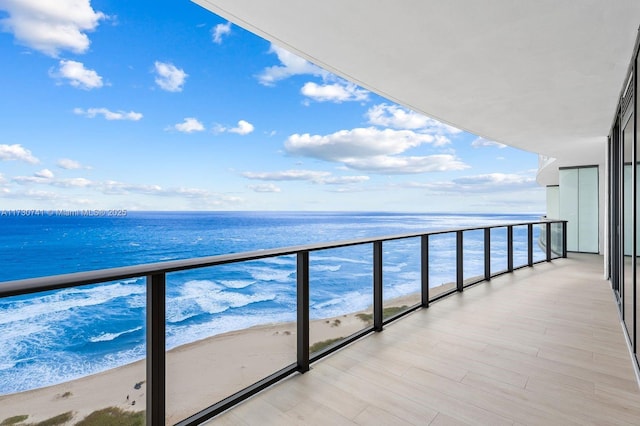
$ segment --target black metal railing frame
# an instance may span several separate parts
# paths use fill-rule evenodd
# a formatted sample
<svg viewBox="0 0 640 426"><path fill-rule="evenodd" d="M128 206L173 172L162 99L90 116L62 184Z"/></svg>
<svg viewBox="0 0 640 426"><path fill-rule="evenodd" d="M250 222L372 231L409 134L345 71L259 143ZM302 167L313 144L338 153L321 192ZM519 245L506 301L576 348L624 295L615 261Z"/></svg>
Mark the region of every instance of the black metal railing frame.
<svg viewBox="0 0 640 426"><path fill-rule="evenodd" d="M177 423L181 426L197 424L216 415L278 381L296 372L304 373L309 370L310 364L369 333L382 331L384 325L420 308L428 307L429 303L501 274L538 263L552 261L551 226L561 223L563 239L559 257L566 257L566 220L544 220L539 221L459 228L325 243L172 261L4 282L0 284L0 298L146 276L146 334L147 338L146 375L146 425L165 424L166 388L166 335L166 273L288 255L296 255L297 303L297 362ZM362 330L314 354L309 352L309 253L318 251L360 245L373 244L373 325ZM420 237L421 256L421 294L420 303L388 318L383 318L383 242ZM433 298L429 298L429 236L456 233L456 287ZM484 230L484 274L476 280L464 283L464 232ZM507 270L491 272L491 229L507 228ZM527 264L514 267L513 256L513 229L518 226L527 226ZM546 247L545 259L533 262L533 225L545 225Z"/></svg>

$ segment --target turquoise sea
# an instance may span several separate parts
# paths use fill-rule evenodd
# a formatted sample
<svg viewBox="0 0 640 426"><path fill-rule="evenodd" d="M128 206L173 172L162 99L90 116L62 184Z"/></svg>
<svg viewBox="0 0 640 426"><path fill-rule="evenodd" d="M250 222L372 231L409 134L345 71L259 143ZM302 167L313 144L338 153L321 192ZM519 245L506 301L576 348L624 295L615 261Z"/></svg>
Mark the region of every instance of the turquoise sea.
<svg viewBox="0 0 640 426"><path fill-rule="evenodd" d="M360 238L489 224L538 220L541 215L493 214L435 214L360 212L125 212L118 216L90 215L0 215L0 283L12 280L187 258ZM145 278L134 279L24 296L0 299L0 394L12 393L70 380L142 359L145 355ZM167 347L171 348L223 332L271 322L295 320L295 257L282 257L169 274L167 278ZM327 250L311 254L311 318L330 317L367 308L371 303L371 247L362 247ZM386 299L419 291L419 239L384 243L384 293ZM455 280L455 238L446 235L430 239L431 286ZM465 233L465 277L482 273L482 235L482 231ZM492 232L492 270L505 269L506 230ZM520 234L527 228L517 228L516 232L516 250L525 241ZM516 264L523 262L524 250L516 259ZM538 249L534 256L541 259L543 255Z"/></svg>

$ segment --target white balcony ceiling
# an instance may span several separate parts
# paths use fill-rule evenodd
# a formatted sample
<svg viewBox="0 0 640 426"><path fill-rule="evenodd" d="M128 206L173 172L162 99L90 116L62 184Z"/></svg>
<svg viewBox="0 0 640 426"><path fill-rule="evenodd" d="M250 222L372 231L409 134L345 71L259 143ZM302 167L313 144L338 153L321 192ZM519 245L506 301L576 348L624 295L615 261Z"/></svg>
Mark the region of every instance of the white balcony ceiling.
<svg viewBox="0 0 640 426"><path fill-rule="evenodd" d="M576 163L602 163L606 140L631 57L640 20L640 0L439 0L314 0L194 0L199 4L228 20L340 76L404 106L483 137L519 148Z"/></svg>

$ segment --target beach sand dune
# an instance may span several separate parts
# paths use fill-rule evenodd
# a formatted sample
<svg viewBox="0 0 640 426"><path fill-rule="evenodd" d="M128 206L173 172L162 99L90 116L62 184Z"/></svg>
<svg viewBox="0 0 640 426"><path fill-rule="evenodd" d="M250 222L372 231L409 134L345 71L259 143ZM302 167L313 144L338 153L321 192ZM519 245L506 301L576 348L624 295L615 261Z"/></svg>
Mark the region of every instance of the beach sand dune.
<svg viewBox="0 0 640 426"><path fill-rule="evenodd" d="M274 372L296 362L296 328L294 323L264 325L222 334L178 347L167 352L167 424L173 424L250 385ZM18 393L0 396L0 421L13 416L28 415L27 423L38 422L66 412L73 412L73 422L79 421L94 411L112 406L131 411L142 411L146 409L145 391L146 369L144 360L57 385ZM356 313L310 322L310 343L314 343L348 336L366 327L367 323ZM385 306L409 306L418 303L419 295L411 295L385 302Z"/></svg>

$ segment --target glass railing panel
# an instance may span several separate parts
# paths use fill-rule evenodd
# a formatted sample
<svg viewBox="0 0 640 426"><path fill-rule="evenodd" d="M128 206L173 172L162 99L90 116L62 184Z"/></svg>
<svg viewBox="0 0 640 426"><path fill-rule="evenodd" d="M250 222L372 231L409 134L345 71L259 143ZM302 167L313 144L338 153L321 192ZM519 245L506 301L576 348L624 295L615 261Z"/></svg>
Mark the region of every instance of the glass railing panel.
<svg viewBox="0 0 640 426"><path fill-rule="evenodd" d="M296 256L276 257L178 272L167 274L166 307L166 424L174 424L296 362Z"/></svg>
<svg viewBox="0 0 640 426"><path fill-rule="evenodd" d="M546 243L544 242L546 233L546 224L533 224L533 261L538 262L546 260Z"/></svg>
<svg viewBox="0 0 640 426"><path fill-rule="evenodd" d="M421 261L420 257L421 251L421 241L420 237L387 241L383 242L383 320L420 303L421 299Z"/></svg>
<svg viewBox="0 0 640 426"><path fill-rule="evenodd" d="M145 317L146 285L144 277L0 299L0 424L76 424L88 416L92 418L109 417L126 424L143 423L145 407L145 385L146 377L145 358L146 346Z"/></svg>
<svg viewBox="0 0 640 426"><path fill-rule="evenodd" d="M508 260L507 255L508 251L507 240L507 227L500 227L490 229L490 237L491 241L490 248L491 259L490 263L491 267L491 274L494 275L508 270Z"/></svg>
<svg viewBox="0 0 640 426"><path fill-rule="evenodd" d="M562 257L563 251L563 228L562 223L551 223L551 256L553 259L557 258Z"/></svg>
<svg viewBox="0 0 640 426"><path fill-rule="evenodd" d="M514 268L516 268L528 265L528 228L525 224L521 226L513 226L513 264Z"/></svg>
<svg viewBox="0 0 640 426"><path fill-rule="evenodd" d="M316 353L336 342L370 326L373 322L373 257L371 243L354 246L310 252L309 260L309 294L310 304L309 308L310 326L309 342L310 346L310 353Z"/></svg>
<svg viewBox="0 0 640 426"><path fill-rule="evenodd" d="M463 259L464 285L484 280L484 230L479 230L465 231L463 234Z"/></svg>
<svg viewBox="0 0 640 426"><path fill-rule="evenodd" d="M429 298L432 299L440 295L456 289L456 232L450 232L452 233L429 235Z"/></svg>

